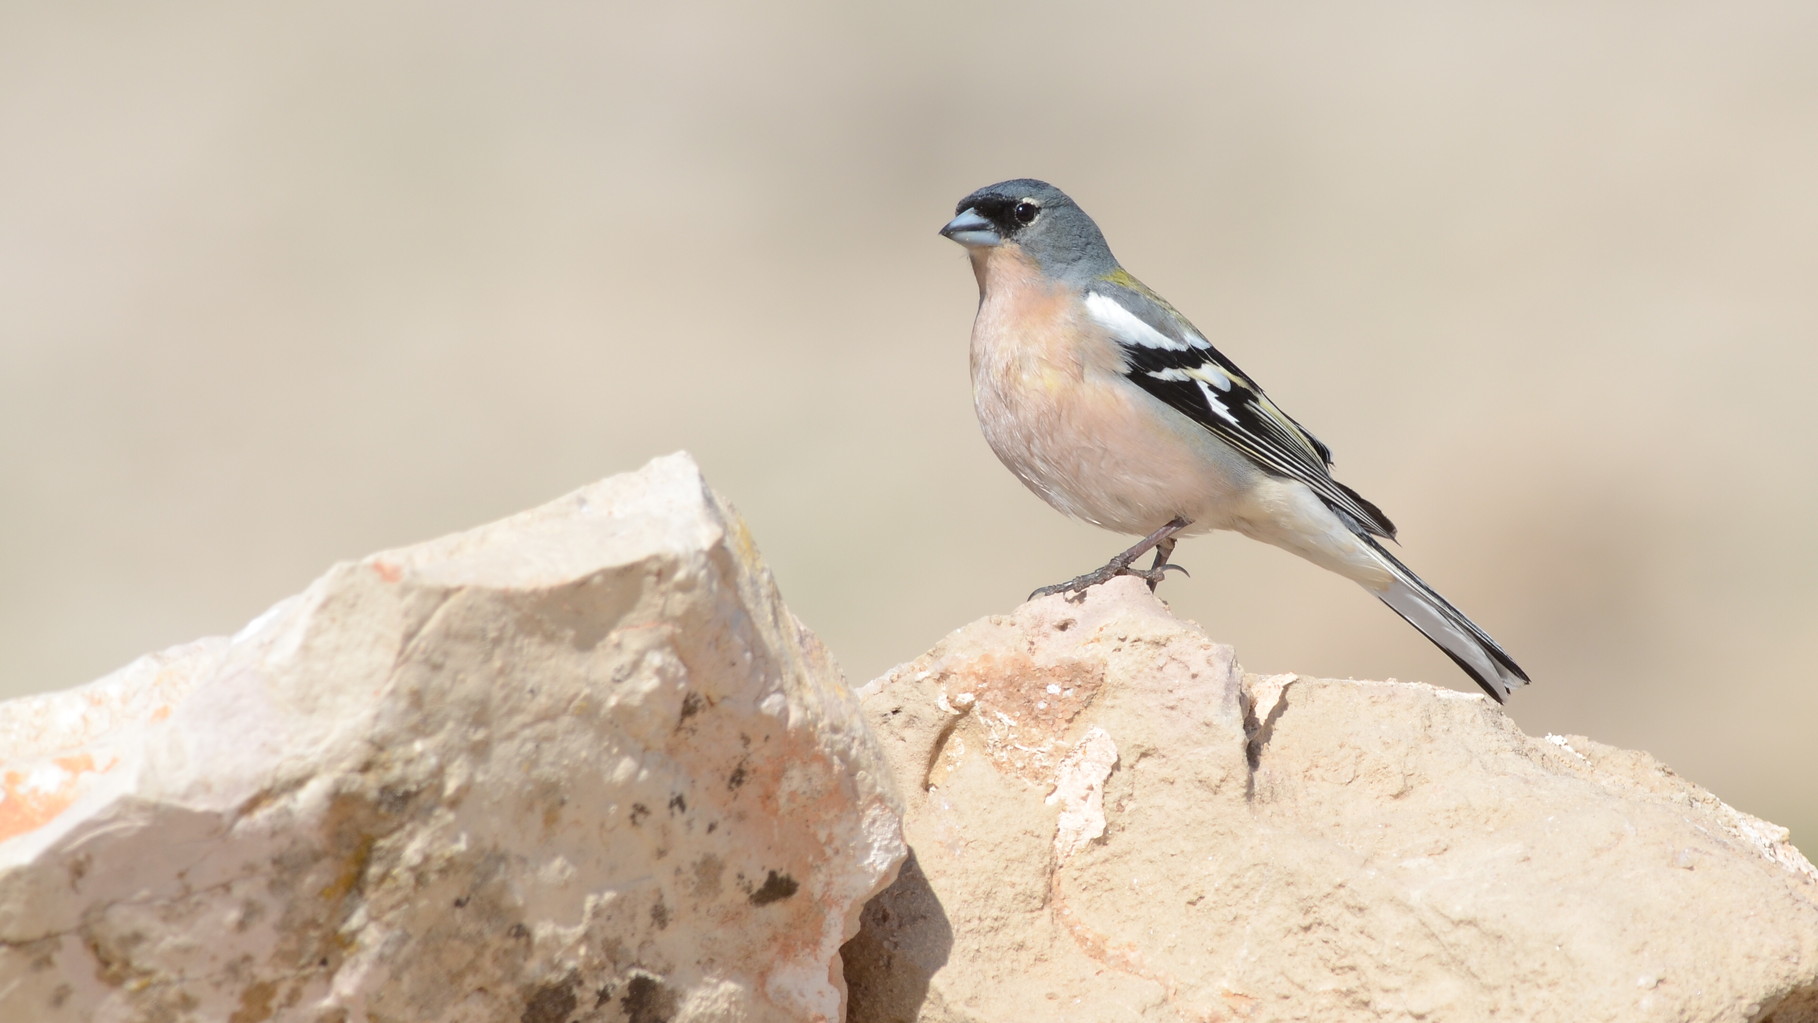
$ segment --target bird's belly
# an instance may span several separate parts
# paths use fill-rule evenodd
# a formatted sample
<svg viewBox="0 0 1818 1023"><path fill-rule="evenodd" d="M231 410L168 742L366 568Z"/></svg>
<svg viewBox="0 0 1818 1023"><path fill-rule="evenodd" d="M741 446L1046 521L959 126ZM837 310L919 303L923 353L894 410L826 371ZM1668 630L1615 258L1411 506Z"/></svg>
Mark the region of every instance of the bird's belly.
<svg viewBox="0 0 1818 1023"><path fill-rule="evenodd" d="M1260 474L1253 464L1199 426L1112 372L1039 363L1017 367L975 366L974 383L975 408L986 440L1003 463L1036 494L1064 513L1124 534L1145 535L1180 515L1192 520L1191 534L1225 527Z"/></svg>

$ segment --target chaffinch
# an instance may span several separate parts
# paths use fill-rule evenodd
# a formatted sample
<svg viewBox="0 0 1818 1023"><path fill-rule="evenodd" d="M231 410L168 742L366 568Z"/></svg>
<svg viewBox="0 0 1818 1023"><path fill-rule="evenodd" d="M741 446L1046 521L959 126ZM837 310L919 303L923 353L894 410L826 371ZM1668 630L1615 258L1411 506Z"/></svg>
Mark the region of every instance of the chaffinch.
<svg viewBox="0 0 1818 1023"><path fill-rule="evenodd" d="M1026 486L1061 512L1120 533L1144 537L1101 568L1031 595L1063 593L1076 600L1090 587L1120 575L1136 575L1157 586L1178 538L1224 528L1275 545L1359 583L1429 638L1498 702L1529 679L1495 641L1388 552L1377 538L1394 539L1395 527L1378 508L1330 475L1330 450L1282 410L1180 313L1118 264L1096 223L1061 190L1039 180L1018 179L987 186L964 198L940 233L966 248L981 294L970 341L975 410L989 447ZM1147 570L1132 566L1152 549L1156 558Z"/></svg>

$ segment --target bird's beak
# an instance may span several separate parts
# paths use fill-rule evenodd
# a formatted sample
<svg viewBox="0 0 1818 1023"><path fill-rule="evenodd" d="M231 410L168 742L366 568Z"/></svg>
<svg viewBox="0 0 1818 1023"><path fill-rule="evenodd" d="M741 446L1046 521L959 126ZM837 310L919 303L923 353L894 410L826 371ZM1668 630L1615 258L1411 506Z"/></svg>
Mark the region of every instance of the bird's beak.
<svg viewBox="0 0 1818 1023"><path fill-rule="evenodd" d="M995 246L1002 242L1002 237L989 221L974 208L968 208L957 215L939 231L941 235L969 248L981 248Z"/></svg>

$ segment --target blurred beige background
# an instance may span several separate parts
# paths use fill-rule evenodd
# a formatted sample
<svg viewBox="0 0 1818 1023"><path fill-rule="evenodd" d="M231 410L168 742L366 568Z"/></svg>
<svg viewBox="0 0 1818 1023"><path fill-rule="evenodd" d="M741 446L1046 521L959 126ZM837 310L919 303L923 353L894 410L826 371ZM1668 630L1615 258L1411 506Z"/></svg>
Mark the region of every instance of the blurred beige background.
<svg viewBox="0 0 1818 1023"><path fill-rule="evenodd" d="M1018 174L1050 178L1097 216L1126 265L1168 296L1337 452L1340 474L1401 524L1406 559L1503 642L1537 681L1510 706L1520 725L1640 748L1817 848L1818 562L1818 5L1808 3L1061 5L24 3L0 11L0 693L77 685L152 649L237 627L338 560L476 525L685 447L747 516L791 603L860 681L920 652L949 630L1102 561L1125 540L1058 517L1001 470L977 434L969 402L965 344L976 292L961 251L934 233L971 188ZM1163 593L1255 669L1472 684L1412 630L1354 586L1247 540L1191 540L1176 556L1195 572Z"/></svg>

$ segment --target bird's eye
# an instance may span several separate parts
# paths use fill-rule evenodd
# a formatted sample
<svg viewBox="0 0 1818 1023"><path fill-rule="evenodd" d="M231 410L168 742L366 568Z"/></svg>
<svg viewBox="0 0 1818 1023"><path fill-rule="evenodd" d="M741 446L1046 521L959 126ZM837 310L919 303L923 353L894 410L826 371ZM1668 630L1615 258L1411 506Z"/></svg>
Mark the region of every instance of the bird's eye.
<svg viewBox="0 0 1818 1023"><path fill-rule="evenodd" d="M1041 211L1041 207L1035 202L1028 200L1018 201L1012 211L1013 216L1018 223L1025 225L1032 223Z"/></svg>

